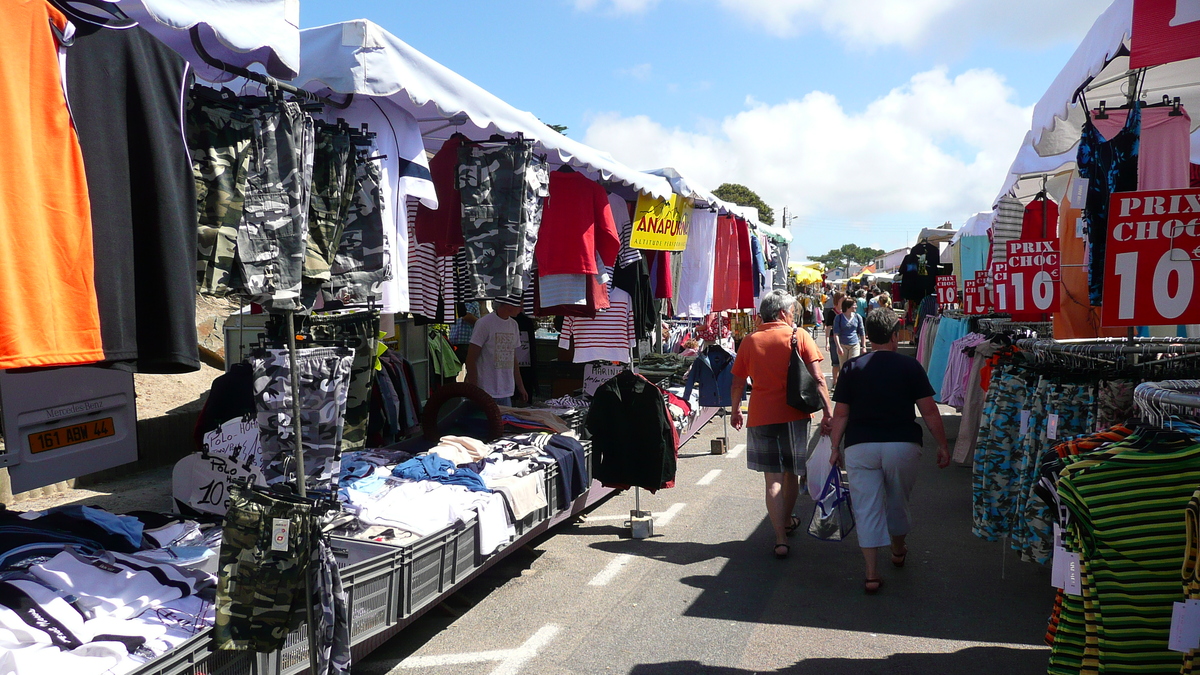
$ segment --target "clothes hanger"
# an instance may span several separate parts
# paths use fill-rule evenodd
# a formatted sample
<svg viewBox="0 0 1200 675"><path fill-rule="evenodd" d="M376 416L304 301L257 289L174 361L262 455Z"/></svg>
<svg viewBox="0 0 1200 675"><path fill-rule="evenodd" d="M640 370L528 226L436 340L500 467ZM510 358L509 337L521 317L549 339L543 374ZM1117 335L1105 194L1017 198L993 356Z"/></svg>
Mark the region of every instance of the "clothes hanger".
<svg viewBox="0 0 1200 675"><path fill-rule="evenodd" d="M138 26L137 21L129 17L116 3L103 0L48 0L52 5L73 21L103 28L123 30Z"/></svg>

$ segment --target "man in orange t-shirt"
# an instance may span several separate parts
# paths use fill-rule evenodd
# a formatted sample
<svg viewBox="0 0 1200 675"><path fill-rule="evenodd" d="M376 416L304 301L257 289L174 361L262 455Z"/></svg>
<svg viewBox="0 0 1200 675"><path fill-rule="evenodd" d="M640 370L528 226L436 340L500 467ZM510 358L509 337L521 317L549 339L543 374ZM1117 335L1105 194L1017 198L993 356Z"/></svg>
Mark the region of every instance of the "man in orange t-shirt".
<svg viewBox="0 0 1200 675"><path fill-rule="evenodd" d="M740 405L749 378L754 383L750 401L747 434L747 467L764 473L766 488L766 506L775 534L775 556L785 559L790 551L786 538L800 526L802 520L792 515L799 492L799 476L804 470L810 427L810 415L787 404L787 377L790 359L792 334L796 335L798 352L818 383L822 398L824 416L820 431L823 435L829 434L832 405L818 364L823 358L818 347L807 330L796 329L794 321L795 298L782 290L774 290L762 298L759 313L764 323L742 341L733 368L732 399L734 403L732 422L735 428L742 429L743 421Z"/></svg>

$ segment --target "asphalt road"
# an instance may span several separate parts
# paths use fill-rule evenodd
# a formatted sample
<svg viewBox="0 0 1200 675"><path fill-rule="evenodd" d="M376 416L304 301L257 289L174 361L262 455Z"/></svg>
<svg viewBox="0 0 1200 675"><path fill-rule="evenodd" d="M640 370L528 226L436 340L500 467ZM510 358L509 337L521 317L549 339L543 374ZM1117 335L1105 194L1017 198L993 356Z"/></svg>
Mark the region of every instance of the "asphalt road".
<svg viewBox="0 0 1200 675"><path fill-rule="evenodd" d="M709 440L724 434L718 418L682 449L676 487L643 497L642 505L657 514L656 537L631 540L622 524L633 504L632 492L615 495L586 515L518 551L353 667L356 674L411 673L418 675L615 674L645 675L785 673L799 675L1044 673L1048 650L1042 641L1053 594L1047 571L970 535L970 467L936 468L933 451L927 447L913 500L915 524L906 568L884 567L885 588L875 597L862 593L862 559L854 540L830 544L797 532L789 559L775 560L762 495L762 475L745 469L745 451L729 456L708 455ZM729 445L735 450L745 442L745 434L729 428ZM956 431L957 415L945 408L949 433ZM813 503L803 496L797 510L807 518Z"/></svg>

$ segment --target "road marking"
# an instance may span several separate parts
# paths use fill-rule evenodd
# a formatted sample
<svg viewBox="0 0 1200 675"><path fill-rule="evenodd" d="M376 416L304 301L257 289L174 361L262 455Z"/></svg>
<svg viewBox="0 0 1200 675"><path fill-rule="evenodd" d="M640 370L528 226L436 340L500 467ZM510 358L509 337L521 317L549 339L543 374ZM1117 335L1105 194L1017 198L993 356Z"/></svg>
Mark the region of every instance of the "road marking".
<svg viewBox="0 0 1200 675"><path fill-rule="evenodd" d="M708 485L712 483L723 471L719 469L715 469L709 472L696 483L696 485Z"/></svg>
<svg viewBox="0 0 1200 675"><path fill-rule="evenodd" d="M546 625L540 629L521 646L513 649L498 650L431 656L408 657L398 664L396 668L405 669L425 668L473 663L482 663L496 661L500 662L490 675L516 675L522 666L537 655L539 651L552 641L561 630L557 625Z"/></svg>
<svg viewBox="0 0 1200 675"><path fill-rule="evenodd" d="M606 585L627 565L631 562L634 556L631 554L619 554L589 582L589 586L601 586Z"/></svg>
<svg viewBox="0 0 1200 675"><path fill-rule="evenodd" d="M670 522L679 511L687 505L684 503L676 503L663 512L651 515L655 520L656 525L663 526ZM621 514L623 515L587 515L586 522L629 520L629 515Z"/></svg>
<svg viewBox="0 0 1200 675"><path fill-rule="evenodd" d="M655 516L655 525L664 527L670 523L673 519L686 505L685 503L677 503L674 504L661 514Z"/></svg>
<svg viewBox="0 0 1200 675"><path fill-rule="evenodd" d="M746 446L745 444L736 444L727 454L727 458L736 458L741 452L745 450Z"/></svg>

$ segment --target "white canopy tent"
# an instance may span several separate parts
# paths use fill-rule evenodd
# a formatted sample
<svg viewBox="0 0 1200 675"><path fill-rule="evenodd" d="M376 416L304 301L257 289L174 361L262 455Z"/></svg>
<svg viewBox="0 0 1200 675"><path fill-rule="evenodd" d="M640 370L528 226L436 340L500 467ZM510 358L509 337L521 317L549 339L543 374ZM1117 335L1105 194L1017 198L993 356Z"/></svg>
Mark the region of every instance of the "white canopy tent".
<svg viewBox="0 0 1200 675"><path fill-rule="evenodd" d="M485 138L493 134L511 135L522 134L548 153L551 166L569 164L593 179L612 182L662 199L670 196L673 190L666 179L631 169L609 155L555 132L531 113L517 109L409 45L371 21L362 19L300 31L301 71L292 83L316 94L346 94L384 98L412 115L419 123L427 149L435 152L454 130L473 138Z"/></svg>
<svg viewBox="0 0 1200 675"><path fill-rule="evenodd" d="M714 208L721 214L732 214L744 218L754 227L772 239L789 243L793 240L792 233L785 228L777 227L759 222L757 208L741 206L722 200L711 193L699 187L695 182L690 180L672 166L647 171L649 174L666 178L676 194L693 199L697 207Z"/></svg>
<svg viewBox="0 0 1200 675"><path fill-rule="evenodd" d="M294 79L300 70L299 0L119 0L118 5L127 15L190 62L200 78L212 82L226 82L238 76L206 64L193 47L192 28L196 31L205 51L223 63L245 68L258 63L268 75L283 80Z"/></svg>
<svg viewBox="0 0 1200 675"><path fill-rule="evenodd" d="M1023 176L1052 173L1047 189L1059 199L1065 191L1067 179L1076 159L1077 146L1085 119L1084 100L1094 108L1103 100L1112 108L1125 104L1129 98L1129 62L1128 51L1133 19L1133 0L1115 0L1096 21L1072 56L1034 108L1032 128L1025 138L1009 171L999 197L1014 190L1017 197L1030 197L1042 188L1040 178L1021 180ZM1159 103L1163 96L1178 97L1191 116L1191 155L1193 163L1200 160L1200 58L1160 65L1143 71L1138 89L1145 104Z"/></svg>

